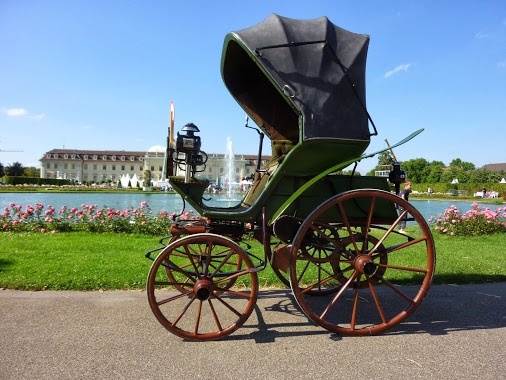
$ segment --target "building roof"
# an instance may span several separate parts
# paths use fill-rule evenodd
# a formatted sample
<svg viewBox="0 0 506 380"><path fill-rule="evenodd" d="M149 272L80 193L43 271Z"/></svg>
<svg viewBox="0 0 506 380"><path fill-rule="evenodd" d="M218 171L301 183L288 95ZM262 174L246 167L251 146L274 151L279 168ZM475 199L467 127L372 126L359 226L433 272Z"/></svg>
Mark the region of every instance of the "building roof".
<svg viewBox="0 0 506 380"><path fill-rule="evenodd" d="M506 163L495 163L491 164L487 164L483 166L483 169L486 169L492 171L506 171Z"/></svg>
<svg viewBox="0 0 506 380"><path fill-rule="evenodd" d="M118 156L125 155L138 155L136 156L142 155L142 156L146 154L146 151L128 151L120 150L122 151L116 150L90 150L68 149L53 149L48 151L44 154L44 158L48 154L65 154L88 155L114 155Z"/></svg>
<svg viewBox="0 0 506 380"><path fill-rule="evenodd" d="M120 159L123 155L127 159L133 156L137 159L140 157L164 154L164 152L135 151L113 150L90 150L68 149L52 149L44 154L40 161L46 160L61 159L65 158L65 154L70 159L75 154L75 159L84 160L86 155L88 160L93 160L93 156L97 156L97 158L103 159L103 156L107 156L107 160L109 160L113 157ZM236 159L241 158L249 161L258 159L258 155L244 154L234 154ZM207 155L210 157L216 157L220 159L225 159L226 154L222 153L213 153ZM262 156L262 160L269 160L271 156Z"/></svg>

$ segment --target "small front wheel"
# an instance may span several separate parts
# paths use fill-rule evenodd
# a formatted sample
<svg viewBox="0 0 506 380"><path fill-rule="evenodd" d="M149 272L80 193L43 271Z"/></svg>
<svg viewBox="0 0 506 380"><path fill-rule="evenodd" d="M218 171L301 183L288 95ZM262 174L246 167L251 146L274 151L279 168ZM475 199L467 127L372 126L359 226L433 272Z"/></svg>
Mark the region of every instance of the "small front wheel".
<svg viewBox="0 0 506 380"><path fill-rule="evenodd" d="M253 263L248 255L237 243L223 236L207 233L199 233L178 239L169 244L158 256L153 263L148 275L147 284L148 299L151 309L160 323L173 334L192 340L213 340L231 334L246 321L254 309L258 295L258 280Z"/></svg>

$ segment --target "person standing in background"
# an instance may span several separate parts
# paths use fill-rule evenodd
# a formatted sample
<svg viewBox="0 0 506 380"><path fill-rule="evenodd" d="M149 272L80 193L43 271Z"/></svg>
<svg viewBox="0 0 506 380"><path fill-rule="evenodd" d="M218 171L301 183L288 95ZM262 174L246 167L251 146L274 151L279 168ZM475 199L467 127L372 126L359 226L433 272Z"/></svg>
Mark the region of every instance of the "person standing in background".
<svg viewBox="0 0 506 380"><path fill-rule="evenodd" d="M409 195L411 191L411 189L412 183L408 181L404 183L404 189L400 192L399 196L403 199L407 201L409 201ZM400 221L399 226L399 232L401 233L405 233L406 223L406 221L407 217L405 217ZM405 210L401 207L399 207L399 215Z"/></svg>

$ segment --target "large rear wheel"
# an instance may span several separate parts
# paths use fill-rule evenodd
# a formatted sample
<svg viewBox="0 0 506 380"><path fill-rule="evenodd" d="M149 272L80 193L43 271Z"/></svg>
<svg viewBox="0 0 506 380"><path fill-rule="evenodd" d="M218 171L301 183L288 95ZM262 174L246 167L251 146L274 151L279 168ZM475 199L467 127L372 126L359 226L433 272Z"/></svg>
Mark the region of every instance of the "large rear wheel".
<svg viewBox="0 0 506 380"><path fill-rule="evenodd" d="M409 203L397 196L388 192L374 189L361 189L346 192L335 196L322 204L305 219L298 231L293 243L290 276L291 287L298 304L310 319L330 331L344 335L368 335L382 332L402 322L420 305L430 286L435 268L435 250L433 238L429 227L421 214ZM407 217L409 221L405 235L396 231L399 222ZM307 248L318 247L326 253L315 257ZM321 297L313 297L317 289ZM398 215L397 210L401 208L405 210Z"/></svg>

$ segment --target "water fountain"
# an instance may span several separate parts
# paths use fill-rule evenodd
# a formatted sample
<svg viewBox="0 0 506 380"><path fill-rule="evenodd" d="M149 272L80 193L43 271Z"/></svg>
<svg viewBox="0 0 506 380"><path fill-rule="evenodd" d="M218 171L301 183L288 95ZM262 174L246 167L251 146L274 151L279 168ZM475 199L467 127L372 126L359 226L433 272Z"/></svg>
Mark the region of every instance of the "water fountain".
<svg viewBox="0 0 506 380"><path fill-rule="evenodd" d="M232 198L234 184L237 184L235 176L235 159L233 151L233 147L232 140L228 136L227 141L225 158L226 162L226 167L225 165L226 170L224 183L227 187L227 194L229 199Z"/></svg>

